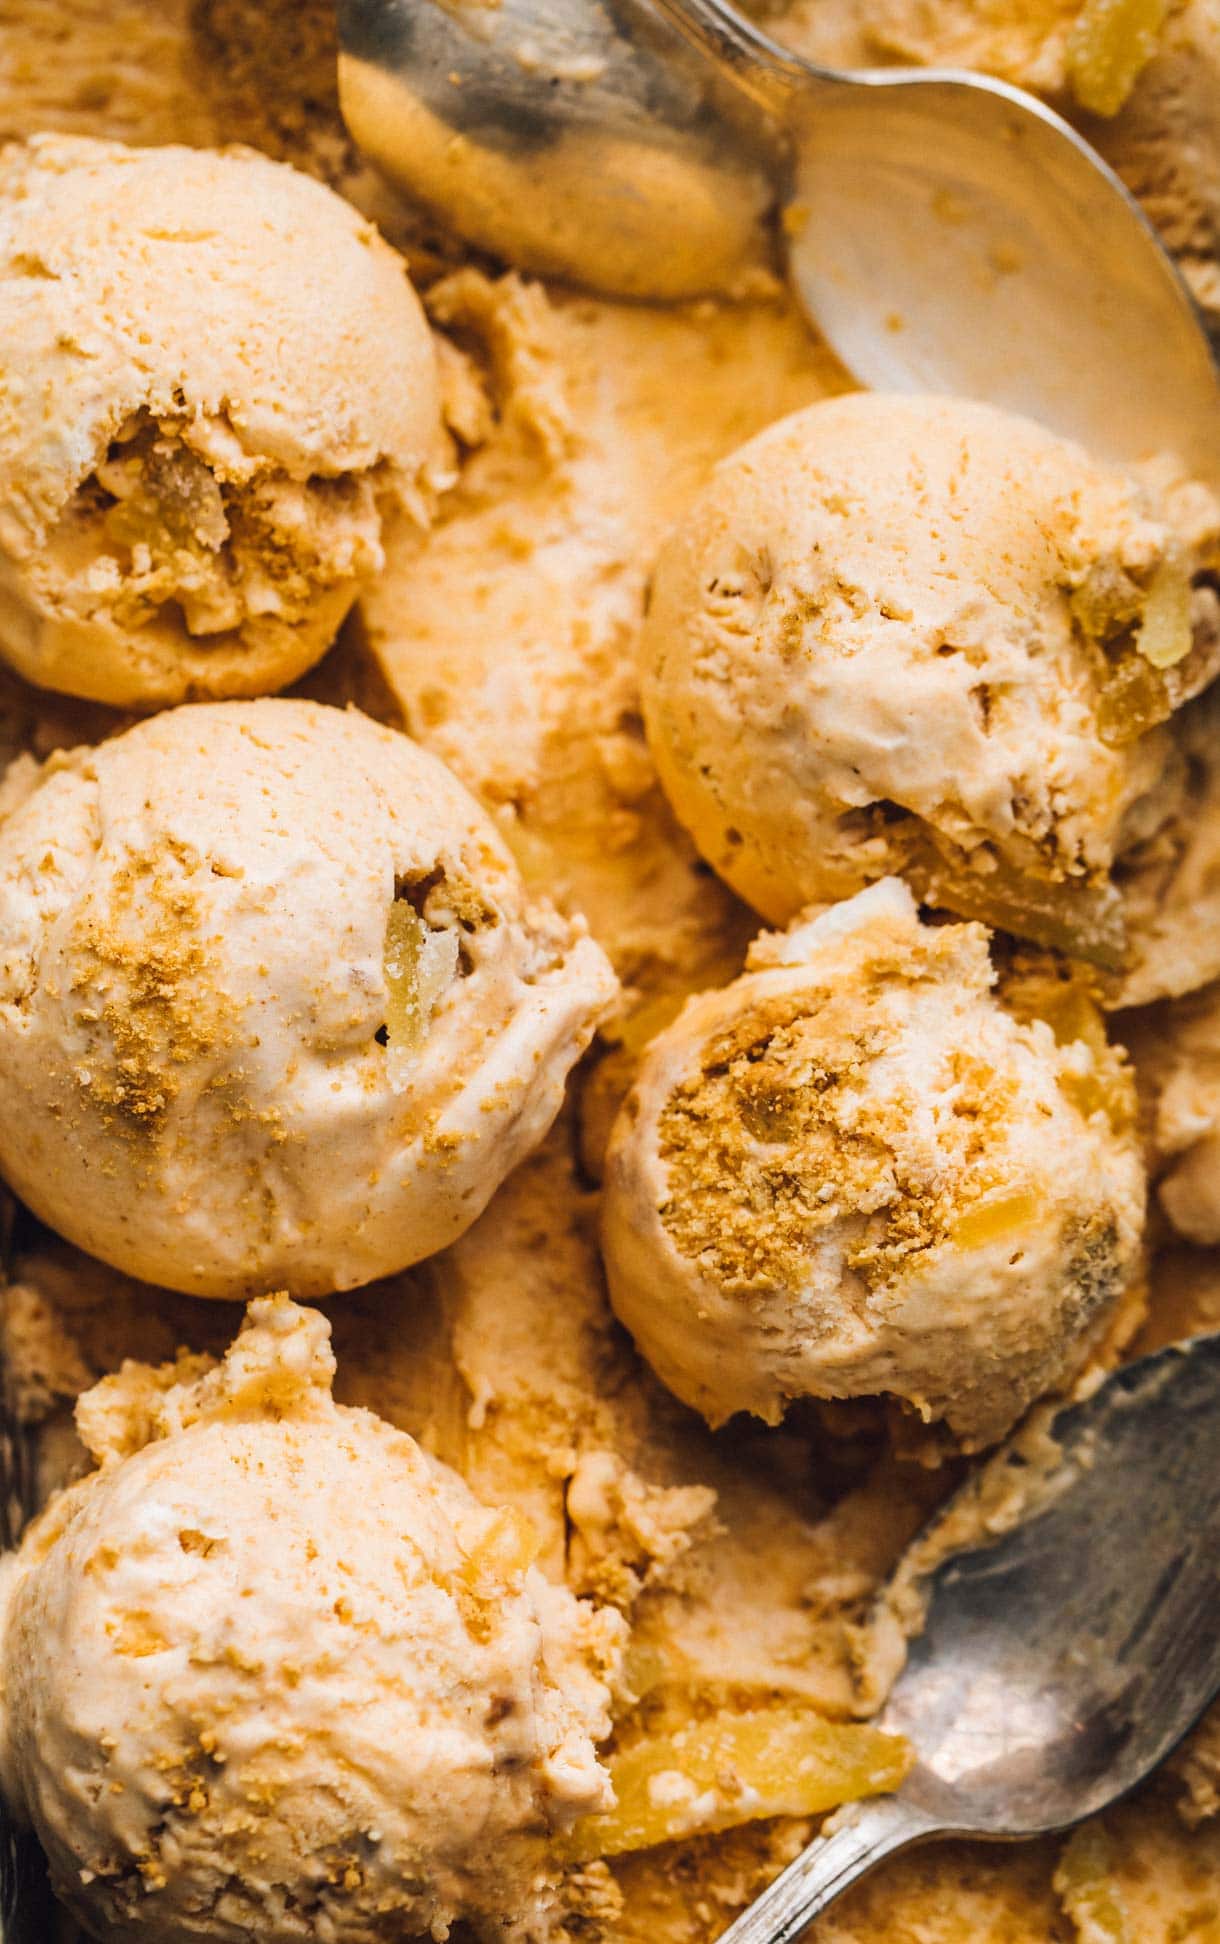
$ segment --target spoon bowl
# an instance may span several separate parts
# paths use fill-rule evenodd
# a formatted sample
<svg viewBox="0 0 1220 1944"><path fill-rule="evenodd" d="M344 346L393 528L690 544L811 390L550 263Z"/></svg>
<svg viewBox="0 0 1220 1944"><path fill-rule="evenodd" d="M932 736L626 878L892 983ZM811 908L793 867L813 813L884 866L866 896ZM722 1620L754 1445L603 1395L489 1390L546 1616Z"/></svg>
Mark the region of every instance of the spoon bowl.
<svg viewBox="0 0 1220 1944"><path fill-rule="evenodd" d="M392 182L468 242L529 271L630 299L679 300L733 287L768 258L764 227L784 149L779 129L651 0L501 0L496 6L451 6L431 0L337 0L340 102L349 128L361 149Z"/></svg>
<svg viewBox="0 0 1220 1944"><path fill-rule="evenodd" d="M906 1786L926 1809L988 1834L1027 1835L1060 1828L1095 1812L1139 1782L1187 1732L1220 1687L1220 1633L1214 1623L1220 1584L1220 1335L1166 1350L1118 1371L1091 1399L1058 1413L1049 1434L1059 1454L1045 1471L1029 1460L1022 1439L992 1461L953 1503L955 1523L1007 1490L1021 1517L1007 1532L949 1557L930 1577L926 1621L885 1711L886 1725L909 1736L918 1750L919 1765Z"/></svg>
<svg viewBox="0 0 1220 1944"><path fill-rule="evenodd" d="M1210 345L1182 279L1134 199L1069 125L1018 90L975 75L885 72L804 89L795 130L788 274L806 310L856 376L876 390L946 392L981 399L1035 419L1119 464L1171 452L1194 474L1214 478L1220 468L1220 386Z"/></svg>
<svg viewBox="0 0 1220 1944"><path fill-rule="evenodd" d="M909 1739L915 1765L897 1793L847 1808L726 1933L721 1944L784 1944L884 1855L939 1834L1013 1841L1068 1828L1130 1792L1174 1749L1220 1690L1220 1632L1214 1623L1220 1586L1220 1339L1220 1333L1168 1348L1117 1371L1084 1402L1042 1414L975 1474L918 1540L892 1584L887 1604L901 1612L915 1599L924 1619L878 1724Z"/></svg>
<svg viewBox="0 0 1220 1944"><path fill-rule="evenodd" d="M906 70L830 73L788 53L721 0L498 0L494 6L444 4L444 0L338 0L341 105L356 142L391 179L471 242L524 268L621 297L670 300L745 287L766 263L765 214L781 202L790 281L819 329L857 380L874 388L975 396L1023 413L1121 463L1169 452L1205 478L1220 474L1220 382L1208 339L1183 281L1133 198L1093 149L1060 117L1023 92L977 74Z"/></svg>

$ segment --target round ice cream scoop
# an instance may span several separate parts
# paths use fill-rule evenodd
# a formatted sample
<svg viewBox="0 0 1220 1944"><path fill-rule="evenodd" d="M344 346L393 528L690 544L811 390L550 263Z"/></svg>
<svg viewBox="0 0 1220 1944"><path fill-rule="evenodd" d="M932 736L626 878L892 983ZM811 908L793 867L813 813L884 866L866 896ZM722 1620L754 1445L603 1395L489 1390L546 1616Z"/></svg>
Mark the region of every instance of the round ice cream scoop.
<svg viewBox="0 0 1220 1944"><path fill-rule="evenodd" d="M404 737L353 711L277 699L186 707L162 714L101 745L52 759L0 833L0 1170L41 1218L88 1251L141 1278L205 1296L244 1296L281 1283L304 1295L347 1288L401 1268L446 1245L475 1218L505 1175L540 1139L560 1106L566 1075L617 992L609 964L582 924L528 899L513 861L473 799L442 765Z"/></svg>
<svg viewBox="0 0 1220 1944"><path fill-rule="evenodd" d="M457 6L439 0L339 0L340 99L355 140L392 178L469 239L531 269L634 297L681 297L740 284L757 266L761 213L779 196L790 280L818 326L855 376L873 387L958 391L1021 411L1124 460L1166 448L1213 467L1220 444L1220 384L1202 323L1159 238L1119 179L1067 122L1033 97L983 74L914 68L831 73L787 52L724 0L499 0L495 7ZM1154 38L1127 7L1102 9L1094 46L1079 42L1077 79L1086 100L1135 80Z"/></svg>
<svg viewBox="0 0 1220 1944"><path fill-rule="evenodd" d="M353 208L315 181L252 152L143 148L51 135L8 148L0 162L0 653L35 684L141 710L188 698L262 694L288 684L324 653L363 580L381 566L383 522L397 512L424 522L440 445L438 387L431 336L400 259Z"/></svg>
<svg viewBox="0 0 1220 1944"><path fill-rule="evenodd" d="M328 1325L283 1299L262 1299L222 1365L183 1356L177 1368L129 1365L82 1398L77 1419L101 1467L57 1499L5 1566L0 1754L6 1798L40 1835L59 1894L95 1937L141 1944L292 1944L325 1936L332 1944L392 1944L469 1919L484 1937L546 1936L557 1890L547 1839L610 1798L594 1744L609 1731L607 1679L617 1664L621 1624L540 1577L524 1523L481 1506L457 1475L371 1413L334 1405Z"/></svg>
<svg viewBox="0 0 1220 1944"><path fill-rule="evenodd" d="M1083 996L1068 1009L1056 984L1007 1003L997 996L983 928L923 924L908 890L893 879L753 947L749 970L725 989L697 996L648 1048L608 1149L602 1237L613 1306L664 1383L716 1425L741 1410L775 1423L793 1398L897 1397L971 1449L998 1438L1032 1399L1075 1371L1139 1269L1145 1187L1129 1076Z"/></svg>
<svg viewBox="0 0 1220 1944"><path fill-rule="evenodd" d="M1182 769L1166 720L1214 675L1220 653L1211 578L1220 555L1220 509L1204 488L1142 485L1025 420L964 400L854 393L817 404L776 423L724 461L659 554L641 652L646 726L668 795L705 856L738 892L773 922L785 922L808 901L842 897L890 871L905 874L932 903L1117 969L1128 951L1121 900L1109 877L1116 856L1171 813Z"/></svg>

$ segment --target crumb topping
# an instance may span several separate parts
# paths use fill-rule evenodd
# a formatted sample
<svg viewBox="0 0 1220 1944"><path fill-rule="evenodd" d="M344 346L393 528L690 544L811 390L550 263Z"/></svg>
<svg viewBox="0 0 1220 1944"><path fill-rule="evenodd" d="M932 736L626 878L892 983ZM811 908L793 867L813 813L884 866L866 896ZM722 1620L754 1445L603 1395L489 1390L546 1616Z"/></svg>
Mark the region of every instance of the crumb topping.
<svg viewBox="0 0 1220 1944"><path fill-rule="evenodd" d="M147 1135L156 1133L179 1089L179 1070L233 1044L236 1010L216 986L215 969L201 936L203 909L191 879L193 868L178 845L167 844L131 855L114 870L107 907L88 903L73 922L75 1021L92 1044L92 1051L74 1065L76 1082L109 1130L116 1126Z"/></svg>
<svg viewBox="0 0 1220 1944"><path fill-rule="evenodd" d="M806 986L793 995L759 1001L703 1047L698 1074L676 1087L659 1118L658 1139L670 1189L661 1219L682 1254L705 1263L727 1290L740 1295L781 1286L800 1287L821 1237L848 1224L845 1260L870 1286L898 1275L911 1259L944 1243L971 1208L1013 1185L1005 1176L997 1135L1018 1104L1019 1084L1014 1074L961 1046L943 1049L934 1073L896 1074L891 1084L876 1084L895 1021L884 958L873 962L864 988L845 990L836 982ZM962 964L961 944L947 929L927 934L919 967L904 966L904 978L944 979ZM931 1127L919 1127L933 1086L946 1103Z"/></svg>

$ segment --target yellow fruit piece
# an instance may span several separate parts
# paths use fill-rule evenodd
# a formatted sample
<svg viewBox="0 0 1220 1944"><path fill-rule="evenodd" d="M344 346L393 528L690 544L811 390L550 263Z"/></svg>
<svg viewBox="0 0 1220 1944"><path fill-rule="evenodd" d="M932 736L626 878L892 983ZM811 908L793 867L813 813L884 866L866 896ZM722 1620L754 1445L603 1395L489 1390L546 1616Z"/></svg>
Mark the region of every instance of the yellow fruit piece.
<svg viewBox="0 0 1220 1944"><path fill-rule="evenodd" d="M1164 675L1139 652L1126 654L1115 666L1106 681L1098 702L1097 717L1098 733L1103 743L1113 748L1123 748L1134 742L1172 714L1174 707Z"/></svg>
<svg viewBox="0 0 1220 1944"><path fill-rule="evenodd" d="M1052 949L1107 970L1120 971L1126 960L1126 939L1121 900L1113 887L1073 881L1057 883L1029 878L1001 864L989 870L973 868L968 861L948 862L929 846L922 856L916 852L905 874L922 901Z"/></svg>
<svg viewBox="0 0 1220 1944"><path fill-rule="evenodd" d="M1069 35L1067 62L1069 84L1080 106L1093 113L1108 117L1117 114L1129 97L1141 72L1155 53L1168 10L1168 0L1086 0Z"/></svg>
<svg viewBox="0 0 1220 1944"><path fill-rule="evenodd" d="M1015 1236L1022 1230L1038 1223L1042 1212L1038 1198L1031 1190L1014 1190L1007 1193L984 1197L966 1210L951 1230L950 1240L954 1246L967 1250L983 1247Z"/></svg>
<svg viewBox="0 0 1220 1944"><path fill-rule="evenodd" d="M529 1521L510 1509L500 1512L482 1537L467 1555L460 1570L462 1577L472 1592L482 1597L493 1597L508 1584L517 1584L536 1559L539 1551L537 1534Z"/></svg>
<svg viewBox="0 0 1220 1944"><path fill-rule="evenodd" d="M386 1029L388 1047L393 1054L410 1053L421 1044L436 1004L457 970L459 946L455 932L431 929L419 916L406 898L396 898L389 911L384 946L384 972L387 986Z"/></svg>
<svg viewBox="0 0 1220 1944"><path fill-rule="evenodd" d="M1134 1944L1134 1936L1122 1892L1114 1878L1112 1848L1104 1827L1097 1821L1081 1825L1068 1839L1053 1880L1055 1890L1077 1933L1080 1944Z"/></svg>
<svg viewBox="0 0 1220 1944"><path fill-rule="evenodd" d="M1174 667L1190 654L1193 644L1190 581L1178 565L1167 561L1158 569L1151 582L1136 639L1139 652L1146 662L1159 671Z"/></svg>
<svg viewBox="0 0 1220 1944"><path fill-rule="evenodd" d="M1134 644L1111 663L1098 701L1097 722L1100 739L1112 747L1125 747L1168 718L1194 688L1170 674L1188 661L1194 647L1192 620L1192 589L1189 579L1177 563L1165 561L1154 575L1134 629Z"/></svg>
<svg viewBox="0 0 1220 1944"><path fill-rule="evenodd" d="M649 1737L611 1757L609 1766L618 1804L613 1811L583 1819L562 1843L566 1859L579 1862L636 1850L769 1817L817 1814L858 1798L894 1790L908 1773L913 1758L906 1742L869 1726L830 1722L808 1710L775 1707L736 1713L723 1712L664 1735Z"/></svg>
<svg viewBox="0 0 1220 1944"><path fill-rule="evenodd" d="M118 489L117 501L104 518L108 536L128 547L147 546L154 559L181 549L217 552L229 536L229 527L219 486L204 462L181 446L154 444L141 458L121 459L104 472L107 489Z"/></svg>
<svg viewBox="0 0 1220 1944"><path fill-rule="evenodd" d="M1099 1111L1105 1114L1116 1134L1127 1132L1134 1125L1137 1109L1134 1077L1109 1042L1103 1014L1088 989L1078 977L1066 981L1051 977L1020 980L1005 992L1005 1003L1019 1019L1040 1019L1049 1025L1060 1047L1083 1043L1092 1057L1087 1071L1062 1073L1060 1089L1086 1120Z"/></svg>
<svg viewBox="0 0 1220 1944"><path fill-rule="evenodd" d="M1130 1071L1112 1064L1109 1071L1062 1075L1060 1089L1086 1121L1099 1112L1104 1114L1115 1133L1126 1133L1134 1124L1137 1108L1134 1078Z"/></svg>

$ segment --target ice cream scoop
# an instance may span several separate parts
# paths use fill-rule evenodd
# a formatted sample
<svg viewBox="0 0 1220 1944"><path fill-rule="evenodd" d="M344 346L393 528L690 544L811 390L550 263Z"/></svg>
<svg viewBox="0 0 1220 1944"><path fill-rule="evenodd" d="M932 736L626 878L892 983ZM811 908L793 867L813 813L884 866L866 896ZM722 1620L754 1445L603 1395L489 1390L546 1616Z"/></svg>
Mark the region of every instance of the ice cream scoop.
<svg viewBox="0 0 1220 1944"><path fill-rule="evenodd" d="M808 901L840 897L889 872L904 873L931 902L1116 969L1128 952L1122 905L1109 873L1117 856L1171 813L1181 767L1167 719L1213 677L1220 654L1210 579L1220 556L1220 510L1207 490L1138 483L1026 420L960 399L852 394L813 405L771 426L724 462L659 553L642 643L642 694L649 738L673 806L714 868L772 922L784 922Z"/></svg>
<svg viewBox="0 0 1220 1944"><path fill-rule="evenodd" d="M0 1763L7 1802L35 1826L61 1898L96 1937L142 1944L240 1944L326 1938L333 1944L389 1944L469 1920L481 1936L538 1939L551 1930L559 1868L548 1859L548 1840L611 1798L594 1743L609 1732L608 1701L624 1623L542 1579L522 1520L479 1505L459 1476L370 1412L334 1405L328 1324L282 1298L258 1300L222 1364L183 1355L177 1366L128 1365L81 1398L77 1421L99 1467L55 1500L4 1567Z"/></svg>
<svg viewBox="0 0 1220 1944"><path fill-rule="evenodd" d="M492 825L449 771L403 736L359 714L301 701L268 699L170 710L101 745L51 759L26 800L0 827L0 1170L38 1215L86 1250L143 1279L202 1295L241 1297L279 1283L302 1295L344 1289L401 1268L446 1245L475 1218L505 1175L541 1138L561 1103L566 1076L618 989L606 958L579 922L527 898L519 873Z"/></svg>
<svg viewBox="0 0 1220 1944"><path fill-rule="evenodd" d="M381 564L383 522L399 514L424 522L440 450L438 386L431 335L400 259L349 205L317 182L251 151L150 150L49 134L7 149L0 158L0 653L34 684L138 710L183 699L262 694L291 682L325 652L359 587Z"/></svg>
<svg viewBox="0 0 1220 1944"><path fill-rule="evenodd" d="M1035 98L982 74L919 68L833 72L792 55L724 0L621 0L611 9L583 0L505 0L493 8L454 7L431 0L339 0L340 92L346 121L370 159L465 237L526 267L619 294L671 298L739 284L757 264L759 215L773 193L785 204L781 229L792 284L821 331L860 381L878 388L955 390L1027 413L1099 450L1129 460L1166 448L1211 467L1220 441L1220 384L1201 320L1158 237L1120 181L1072 127ZM1105 48L1081 51L1087 67L1139 67L1141 30L1127 9L1103 8Z"/></svg>
<svg viewBox="0 0 1220 1944"><path fill-rule="evenodd" d="M1029 1402L1077 1369L1139 1269L1145 1186L1128 1072L1086 1007L1063 1026L997 994L982 927L924 924L905 886L892 879L754 946L746 973L724 989L696 996L648 1048L609 1145L603 1207L603 1246L613 1306L664 1383L716 1425L742 1410L776 1423L793 1398L895 1397L972 1449L999 1438Z"/></svg>

